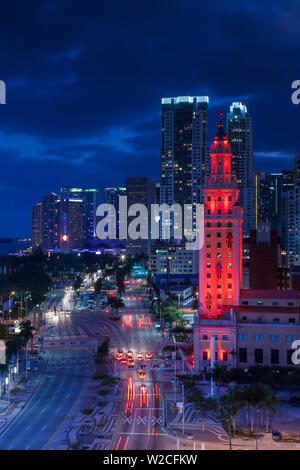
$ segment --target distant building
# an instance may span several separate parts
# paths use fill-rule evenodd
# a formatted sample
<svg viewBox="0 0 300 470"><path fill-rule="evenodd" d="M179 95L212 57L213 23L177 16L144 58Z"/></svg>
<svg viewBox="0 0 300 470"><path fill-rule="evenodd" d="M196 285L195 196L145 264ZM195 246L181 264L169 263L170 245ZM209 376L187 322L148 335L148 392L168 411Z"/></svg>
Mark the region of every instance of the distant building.
<svg viewBox="0 0 300 470"><path fill-rule="evenodd" d="M147 177L128 177L126 180L126 185L127 205L128 209L135 204L142 204L146 206L149 216L151 213L151 204L156 203L156 196L155 183L154 179ZM140 239L134 240L128 237L126 248L127 248L128 253L135 254L141 254L143 253L148 256L150 255L151 237L151 230L150 226L151 220L150 216L147 221L148 225L148 235L147 239ZM128 217L128 226L135 217Z"/></svg>
<svg viewBox="0 0 300 470"><path fill-rule="evenodd" d="M67 186L61 187L61 199L68 198L82 200L83 220L83 237L84 243L96 239L96 211L99 204L99 190L94 188L90 189L86 188L75 188Z"/></svg>
<svg viewBox="0 0 300 470"><path fill-rule="evenodd" d="M254 228L257 229L259 224L264 223L269 223L269 196L268 187L266 179L266 174L263 172L255 172L254 177Z"/></svg>
<svg viewBox="0 0 300 470"><path fill-rule="evenodd" d="M293 190L288 191L286 196L287 226L286 240L287 246L287 258L289 266L300 266L300 186L295 186Z"/></svg>
<svg viewBox="0 0 300 470"><path fill-rule="evenodd" d="M68 253L74 249L78 249L82 248L84 240L84 204L82 199L63 196L59 199L59 242L60 250L65 253Z"/></svg>
<svg viewBox="0 0 300 470"><path fill-rule="evenodd" d="M32 243L33 247L41 247L43 238L42 235L43 222L42 215L42 203L38 203L33 207L32 214Z"/></svg>
<svg viewBox="0 0 300 470"><path fill-rule="evenodd" d="M124 196L126 196L126 188L120 187L106 187L108 188L104 188L104 203L113 205L115 209L116 213L116 237L118 240L119 236L119 222L120 218L119 207L119 197Z"/></svg>
<svg viewBox="0 0 300 470"><path fill-rule="evenodd" d="M227 115L226 126L226 132L231 145L232 159L232 174L236 176L237 180L237 186L240 191L240 202L244 209L243 232L243 236L250 236L250 231L254 225L253 202L253 163L254 159L253 154L253 135L252 120L245 105L240 102L233 102Z"/></svg>
<svg viewBox="0 0 300 470"><path fill-rule="evenodd" d="M295 185L300 186L300 152L298 152L295 154L294 163L294 171Z"/></svg>
<svg viewBox="0 0 300 470"><path fill-rule="evenodd" d="M42 198L42 247L44 251L46 251L58 249L59 245L59 208L58 197L56 193L51 193Z"/></svg>
<svg viewBox="0 0 300 470"><path fill-rule="evenodd" d="M169 241L161 241L153 242L151 246L150 268L153 273L159 275L164 274L167 278L174 274L187 275L187 277L190 275L199 273L198 263L199 253L197 250L186 250L185 244L179 241L171 240Z"/></svg>

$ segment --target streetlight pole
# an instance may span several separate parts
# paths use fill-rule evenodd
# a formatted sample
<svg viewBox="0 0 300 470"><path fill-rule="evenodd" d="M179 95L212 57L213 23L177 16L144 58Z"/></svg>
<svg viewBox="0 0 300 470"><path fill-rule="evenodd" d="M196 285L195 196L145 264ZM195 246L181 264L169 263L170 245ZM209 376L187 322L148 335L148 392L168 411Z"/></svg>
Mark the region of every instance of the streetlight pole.
<svg viewBox="0 0 300 470"><path fill-rule="evenodd" d="M256 450L258 450L258 418L259 410L257 406L256 407Z"/></svg>
<svg viewBox="0 0 300 470"><path fill-rule="evenodd" d="M8 312L8 319L10 322L10 316L11 310L10 306L11 298L15 293L13 290L9 295L9 299ZM8 335L8 323L6 326L6 338Z"/></svg>
<svg viewBox="0 0 300 470"><path fill-rule="evenodd" d="M185 409L184 398L184 385L182 382L182 408L183 414L182 431L184 435L185 429L185 412L184 407Z"/></svg>

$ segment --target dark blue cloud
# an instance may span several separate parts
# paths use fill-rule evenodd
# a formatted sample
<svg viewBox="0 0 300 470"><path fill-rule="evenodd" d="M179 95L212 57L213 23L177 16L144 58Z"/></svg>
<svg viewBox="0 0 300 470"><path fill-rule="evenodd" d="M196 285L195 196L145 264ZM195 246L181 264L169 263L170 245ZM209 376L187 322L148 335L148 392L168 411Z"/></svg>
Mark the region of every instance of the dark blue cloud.
<svg viewBox="0 0 300 470"><path fill-rule="evenodd" d="M300 2L262 0L239 2L235 1L155 0L144 2L134 0L103 2L97 0L17 1L1 5L0 39L3 46L0 51L1 79L7 82L7 105L0 107L0 146L2 182L0 190L2 217L0 236L31 234L31 206L47 192L56 191L64 184L102 188L106 185L124 185L126 175L151 175L159 179L160 139L161 122L160 97L193 94L210 96L209 125L211 138L215 130L218 108L228 109L231 100L241 100L246 103L254 121L254 145L257 169L278 170L292 165L291 152L299 150L299 118L300 108L291 104L291 81L300 78L298 54L300 42L299 22L300 18Z"/></svg>

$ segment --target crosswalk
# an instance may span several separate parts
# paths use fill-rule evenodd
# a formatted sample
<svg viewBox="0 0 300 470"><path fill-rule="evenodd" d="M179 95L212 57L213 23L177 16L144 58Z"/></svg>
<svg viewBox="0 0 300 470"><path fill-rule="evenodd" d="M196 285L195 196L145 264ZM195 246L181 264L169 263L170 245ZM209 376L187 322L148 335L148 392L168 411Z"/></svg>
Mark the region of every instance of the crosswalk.
<svg viewBox="0 0 300 470"><path fill-rule="evenodd" d="M199 412L194 409L193 404L185 404L184 411L184 422L187 424L198 425L200 426L204 425L206 429L214 430L218 433L224 433L224 429L213 414L214 413L206 414L206 416L202 416ZM183 417L183 413L175 412L171 423L182 423Z"/></svg>

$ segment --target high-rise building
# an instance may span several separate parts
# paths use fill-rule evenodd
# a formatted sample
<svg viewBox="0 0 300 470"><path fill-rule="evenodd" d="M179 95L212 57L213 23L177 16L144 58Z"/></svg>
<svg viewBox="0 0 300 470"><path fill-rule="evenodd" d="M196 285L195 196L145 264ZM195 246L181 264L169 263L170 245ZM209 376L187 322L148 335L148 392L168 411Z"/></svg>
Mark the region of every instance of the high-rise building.
<svg viewBox="0 0 300 470"><path fill-rule="evenodd" d="M96 212L99 202L99 189L76 188L65 186L61 188L61 198L65 198L78 199L82 201L83 211L83 237L85 242L87 242L96 239Z"/></svg>
<svg viewBox="0 0 300 470"><path fill-rule="evenodd" d="M161 166L160 203L165 203L169 205L176 203L180 204L182 208L184 204L195 204L201 202L201 188L203 188L205 178L209 173L209 150L207 140L207 113L209 98L206 96L180 96L176 98L162 98L162 131ZM171 230L172 236L172 220L170 220ZM194 224L196 215L194 211Z"/></svg>
<svg viewBox="0 0 300 470"><path fill-rule="evenodd" d="M65 253L68 253L74 249L81 249L84 241L84 203L83 199L69 197L65 194L60 196L59 202L59 242L60 250Z"/></svg>
<svg viewBox="0 0 300 470"><path fill-rule="evenodd" d="M147 239L143 239L139 238L135 240L129 237L128 238L126 247L128 252L132 254L139 254L143 253L150 257L151 233L150 225L151 223L151 204L156 204L156 191L154 179L147 177L128 177L126 180L126 187L127 205L128 209L135 204L143 204L147 208L149 216L147 221L148 227L148 234ZM134 218L135 217L128 217L128 226Z"/></svg>
<svg viewBox="0 0 300 470"><path fill-rule="evenodd" d="M58 248L59 244L59 227L58 229L59 222L59 208L58 197L56 193L51 193L42 198L42 246L44 251L54 250Z"/></svg>
<svg viewBox="0 0 300 470"><path fill-rule="evenodd" d="M33 207L32 214L32 241L33 247L41 247L42 245L42 229L43 225L42 216L42 203L38 203Z"/></svg>
<svg viewBox="0 0 300 470"><path fill-rule="evenodd" d="M245 105L240 102L233 102L230 107L230 111L227 115L226 130L231 145L232 159L232 174L236 176L237 180L237 186L240 191L240 202L244 209L243 236L249 236L255 222L254 218L253 209L253 139L252 120Z"/></svg>

